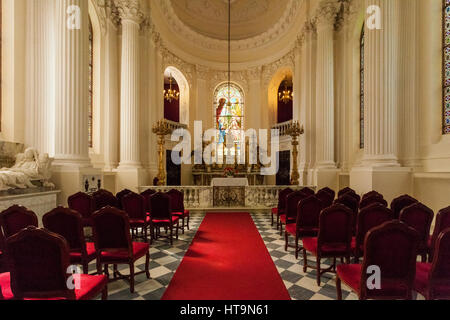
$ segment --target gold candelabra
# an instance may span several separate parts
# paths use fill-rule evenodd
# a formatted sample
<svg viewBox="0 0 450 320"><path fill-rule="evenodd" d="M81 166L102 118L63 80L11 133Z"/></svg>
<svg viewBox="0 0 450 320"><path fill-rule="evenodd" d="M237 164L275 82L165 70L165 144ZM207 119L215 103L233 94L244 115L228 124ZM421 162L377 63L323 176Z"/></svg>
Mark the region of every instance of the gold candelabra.
<svg viewBox="0 0 450 320"><path fill-rule="evenodd" d="M164 186L166 183L166 173L165 173L163 160L164 158L164 154L165 136L171 133L171 129L166 121L162 120L160 120L154 125L152 130L154 134L158 135L158 148L159 160L158 158L159 164L158 175L157 177L159 186Z"/></svg>
<svg viewBox="0 0 450 320"><path fill-rule="evenodd" d="M292 125L288 131L289 134L292 138L292 142L293 152L292 150L293 158L293 169L291 179L291 185L299 185L299 181L300 177L298 167L298 147L299 143L298 138L300 135L304 134L304 127L300 125L298 121L294 121Z"/></svg>

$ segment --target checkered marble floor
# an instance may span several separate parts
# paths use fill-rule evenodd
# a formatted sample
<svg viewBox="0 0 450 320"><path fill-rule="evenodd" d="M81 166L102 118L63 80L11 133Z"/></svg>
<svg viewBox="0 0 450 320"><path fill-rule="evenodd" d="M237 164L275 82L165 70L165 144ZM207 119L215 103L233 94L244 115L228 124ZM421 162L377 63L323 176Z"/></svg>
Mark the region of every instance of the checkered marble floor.
<svg viewBox="0 0 450 320"><path fill-rule="evenodd" d="M147 279L144 273L135 277L135 293L131 294L129 290L129 283L123 279L108 283L109 300L158 300L162 297L179 265L191 243L206 213L191 213L190 230L179 236L179 241L175 240L171 247L166 239L154 241L150 250L150 271L151 279ZM322 283L320 287L316 284L316 270L308 269L307 273L303 273L303 261L301 255L296 261L293 248L288 248L287 253L284 249L284 238L275 227L271 227L271 216L269 212L255 211L251 215L293 301L294 300L336 300L337 296L335 284L335 274L327 273L322 276ZM356 300L357 296L342 284L343 300ZM145 259L143 258L136 263L136 271L144 270ZM119 271L123 274L129 274L128 266L119 266ZM308 264L315 265L315 258L308 255ZM329 266L330 261L324 260L321 265L325 268ZM90 272L95 272L95 262L90 267ZM419 295L418 299L423 299Z"/></svg>

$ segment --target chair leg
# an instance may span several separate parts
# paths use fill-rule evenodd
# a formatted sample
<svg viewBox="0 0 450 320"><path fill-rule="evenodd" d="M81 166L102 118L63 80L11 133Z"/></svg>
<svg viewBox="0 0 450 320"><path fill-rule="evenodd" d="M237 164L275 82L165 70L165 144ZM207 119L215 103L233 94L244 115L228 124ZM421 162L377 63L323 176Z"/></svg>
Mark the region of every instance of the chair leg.
<svg viewBox="0 0 450 320"><path fill-rule="evenodd" d="M336 284L337 296L337 300L342 300L342 296L341 281L339 277L340 276L336 276Z"/></svg>
<svg viewBox="0 0 450 320"><path fill-rule="evenodd" d="M190 230L190 216L187 216L187 230Z"/></svg>
<svg viewBox="0 0 450 320"><path fill-rule="evenodd" d="M298 255L299 249L298 251L299 243L299 238L300 237L296 236L295 243L295 256L297 261L298 259Z"/></svg>
<svg viewBox="0 0 450 320"><path fill-rule="evenodd" d="M182 220L182 233L184 236L185 230L185 217L183 217Z"/></svg>
<svg viewBox="0 0 450 320"><path fill-rule="evenodd" d="M422 254L421 257L421 262L424 263L427 261L427 255L426 254Z"/></svg>
<svg viewBox="0 0 450 320"><path fill-rule="evenodd" d="M274 222L274 216L272 212L271 217L271 225L273 228Z"/></svg>
<svg viewBox="0 0 450 320"><path fill-rule="evenodd" d="M98 258L97 257L96 265L97 269L97 273L98 275L102 275L103 274L102 271L101 263L100 263Z"/></svg>
<svg viewBox="0 0 450 320"><path fill-rule="evenodd" d="M109 279L109 266L110 265L106 264L104 266L104 273Z"/></svg>
<svg viewBox="0 0 450 320"><path fill-rule="evenodd" d="M321 284L321 272L320 259L318 256L316 260L317 276L317 285L320 286Z"/></svg>
<svg viewBox="0 0 450 320"><path fill-rule="evenodd" d="M134 282L135 274L134 267L134 263L130 263L130 292L133 293L134 293Z"/></svg>
<svg viewBox="0 0 450 320"><path fill-rule="evenodd" d="M173 224L170 228L170 245L173 245Z"/></svg>
<svg viewBox="0 0 450 320"><path fill-rule="evenodd" d="M83 272L84 274L88 274L89 271L88 268L89 270L88 266L88 262L86 261L84 262L83 263Z"/></svg>
<svg viewBox="0 0 450 320"><path fill-rule="evenodd" d="M177 221L176 232L176 240L180 239L179 238L179 220Z"/></svg>
<svg viewBox="0 0 450 320"><path fill-rule="evenodd" d="M306 273L307 271L307 259L306 250L304 249L302 250L303 260L303 272Z"/></svg>
<svg viewBox="0 0 450 320"><path fill-rule="evenodd" d="M144 233L145 242L149 241L148 240L148 228L146 225L143 229L145 230L143 231Z"/></svg>
<svg viewBox="0 0 450 320"><path fill-rule="evenodd" d="M289 233L285 232L285 251L287 251L288 247L288 239L289 241L288 237L288 234Z"/></svg>
<svg viewBox="0 0 450 320"><path fill-rule="evenodd" d="M280 219L279 220L279 215L277 215L277 223L276 227L277 225L277 231L279 229Z"/></svg>
<svg viewBox="0 0 450 320"><path fill-rule="evenodd" d="M283 224L284 223L280 222L280 236L282 236L283 230Z"/></svg>
<svg viewBox="0 0 450 320"><path fill-rule="evenodd" d="M145 268L147 279L148 279L152 278L150 276L149 265L150 257L150 253L148 252L147 251L146 258Z"/></svg>
<svg viewBox="0 0 450 320"><path fill-rule="evenodd" d="M107 300L108 298L108 292L107 285L105 285L105 287L102 292L102 298L100 299L104 300Z"/></svg>

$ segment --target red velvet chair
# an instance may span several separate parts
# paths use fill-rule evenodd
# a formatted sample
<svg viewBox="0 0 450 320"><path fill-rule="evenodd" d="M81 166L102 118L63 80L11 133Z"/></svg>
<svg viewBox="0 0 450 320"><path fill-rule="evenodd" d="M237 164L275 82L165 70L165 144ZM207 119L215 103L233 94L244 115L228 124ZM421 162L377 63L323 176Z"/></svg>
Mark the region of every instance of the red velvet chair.
<svg viewBox="0 0 450 320"><path fill-rule="evenodd" d="M403 195L399 197L394 199L391 203L390 207L394 214L394 219L399 219L400 213L402 209L407 207L418 202L416 199L408 195Z"/></svg>
<svg viewBox="0 0 450 320"><path fill-rule="evenodd" d="M146 203L146 207L147 213L150 213L149 202L150 197L156 193L158 192L152 189L148 189L141 193L141 195L145 197Z"/></svg>
<svg viewBox="0 0 450 320"><path fill-rule="evenodd" d="M68 204L69 208L76 211L81 214L83 226L92 226L92 222L91 218L92 214L95 210L95 204L94 199L92 196L85 193L80 192L73 195L68 198Z"/></svg>
<svg viewBox="0 0 450 320"><path fill-rule="evenodd" d="M332 196L333 194L333 201L336 195L336 192L332 189L328 187L325 187L319 190L320 191L325 191L331 194Z"/></svg>
<svg viewBox="0 0 450 320"><path fill-rule="evenodd" d="M114 265L114 272L113 274L114 280L121 279L129 280L130 284L130 292L134 294L135 275L145 273L148 279L150 279L149 264L150 256L148 243L132 242L131 238L129 218L126 212L108 206L94 213L92 217L93 221L93 227L96 251L97 251L97 273L102 275L102 266L103 264L105 273L109 278L108 265ZM145 256L145 270L141 272L135 273L135 262ZM123 276L117 269L118 264L128 264L130 271L130 276Z"/></svg>
<svg viewBox="0 0 450 320"><path fill-rule="evenodd" d="M0 224L3 229L3 234L6 239L17 233L23 229L29 226L33 226L38 227L38 218L34 212L22 206L14 205L0 213Z"/></svg>
<svg viewBox="0 0 450 320"><path fill-rule="evenodd" d="M4 252L5 248L5 241L2 229L0 224L0 273L5 272L7 268L6 269L6 264Z"/></svg>
<svg viewBox="0 0 450 320"><path fill-rule="evenodd" d="M101 189L97 191L92 195L94 199L95 206L95 210L99 210L107 206L118 208L118 202L116 197L110 192L106 190L102 189Z"/></svg>
<svg viewBox="0 0 450 320"><path fill-rule="evenodd" d="M428 300L450 300L450 227L441 232L436 241L435 254L431 263L417 263L416 268L416 273L414 286L414 290L420 293Z"/></svg>
<svg viewBox="0 0 450 320"><path fill-rule="evenodd" d="M361 199L360 195L359 195L354 192L347 192L347 193L340 197L343 197L344 195L347 196L354 198L358 204L360 203Z"/></svg>
<svg viewBox="0 0 450 320"><path fill-rule="evenodd" d="M150 197L150 207L151 209L150 224L155 241L160 237L164 237L160 233L160 228L165 228L163 229L169 230L170 234L166 237L169 239L171 245L173 245L173 229L177 230L176 231L176 238L178 241L179 220L179 216L173 214L171 207L171 197L166 194L159 192Z"/></svg>
<svg viewBox="0 0 450 320"><path fill-rule="evenodd" d="M318 237L307 237L303 238L303 258L304 262L303 271L306 272L308 267L317 269L317 283L320 287L321 279L321 275L327 272L335 272L336 268L336 258L346 258L347 262L350 262L351 252L353 213L349 208L340 204L336 204L321 211L319 219L319 228ZM333 265L325 270L321 269L321 258L333 258ZM316 257L316 267L307 265L307 251Z"/></svg>
<svg viewBox="0 0 450 320"><path fill-rule="evenodd" d="M335 197L334 190L333 193L332 193L326 190L322 189L317 192L316 197L321 201L322 201L324 208L328 207L332 205ZM332 191L331 188L330 190Z"/></svg>
<svg viewBox="0 0 450 320"><path fill-rule="evenodd" d="M373 204L377 203L382 205L386 207L388 207L388 204L386 200L381 197L377 195L373 195L362 199L359 205L359 208L362 209Z"/></svg>
<svg viewBox="0 0 450 320"><path fill-rule="evenodd" d="M107 300L107 278L101 275L97 276L70 273L70 265L69 248L66 240L61 236L44 229L38 229L34 227L28 227L6 240L6 245L12 273L0 275L0 280L3 291L8 291L9 284L14 299L39 299L58 300L62 299L81 300L92 300L102 293L102 299ZM70 275L74 280L76 289L69 289L67 284L70 283Z"/></svg>
<svg viewBox="0 0 450 320"><path fill-rule="evenodd" d="M172 214L179 217L182 221L182 225L181 230L182 230L182 234L184 234L185 226L185 219L186 221L186 225L188 230L190 229L189 225L190 219L190 215L189 210L185 210L184 205L184 193L175 189L173 189L166 193L171 197L171 206Z"/></svg>
<svg viewBox="0 0 450 320"><path fill-rule="evenodd" d="M355 236L356 232L356 225L357 217L359 209L359 203L352 193L347 193L345 194L334 201L334 204L341 204L347 207L352 211L353 215L353 233Z"/></svg>
<svg viewBox="0 0 450 320"><path fill-rule="evenodd" d="M345 194L349 192L355 193L356 195L356 191L351 188L347 187L342 189L338 192L338 197L340 197Z"/></svg>
<svg viewBox="0 0 450 320"><path fill-rule="evenodd" d="M303 248L299 248L299 240L305 237L317 237L319 229L319 219L320 213L324 207L323 202L316 196L311 196L307 198L302 200L298 203L297 210L297 216L296 223L287 224L285 230L285 251L287 251L289 244L289 234L295 238L295 255L298 260L298 254Z"/></svg>
<svg viewBox="0 0 450 320"><path fill-rule="evenodd" d="M132 191L128 189L124 189L116 194L117 204L119 209L123 210L122 201L123 197L127 195L132 192Z"/></svg>
<svg viewBox="0 0 450 320"><path fill-rule="evenodd" d="M286 198L286 203L284 213L280 215L280 235L282 235L283 229L283 225L291 224L296 222L297 218L297 207L300 201L308 197L306 194L301 191L295 191L297 192L290 193Z"/></svg>
<svg viewBox="0 0 450 320"><path fill-rule="evenodd" d="M382 198L383 200L384 196L382 194L376 191L371 191L367 193L366 193L362 196L362 200L370 197L375 197Z"/></svg>
<svg viewBox="0 0 450 320"><path fill-rule="evenodd" d="M70 264L78 264L83 266L83 273L88 275L88 266L91 261L95 260L97 256L94 243L86 241L83 230L83 224L81 215L76 211L62 207L58 207L44 215L42 219L44 227L50 231L60 235L65 238L69 246Z"/></svg>
<svg viewBox="0 0 450 320"><path fill-rule="evenodd" d="M278 217L277 218L277 230L279 227L279 223L280 215L284 213L285 204L286 198L290 193L294 192L291 188L287 188L280 191L278 197L278 204L277 208L272 208L271 214L272 212L271 223L272 227L274 223L274 216Z"/></svg>
<svg viewBox="0 0 450 320"><path fill-rule="evenodd" d="M424 205L420 203L415 203L403 209L400 214L400 220L417 231L420 235L420 239L418 251L418 255L420 255L422 259L422 262L426 262L427 255L428 251L428 246L430 230L432 221L434 217L434 213L431 209Z"/></svg>
<svg viewBox="0 0 450 320"><path fill-rule="evenodd" d="M367 234L370 230L387 222L393 220L393 214L391 210L383 205L379 203L375 203L360 210L360 211L357 217L357 228L355 240L356 241L352 241L352 248L354 255L355 259L355 263L359 263L359 259L364 253L364 241Z"/></svg>
<svg viewBox="0 0 450 320"><path fill-rule="evenodd" d="M146 206L146 202L144 196L135 193L130 191L130 192L121 198L123 211L124 211L128 214L130 226L132 231L132 238L138 234L138 228L142 228L141 229L146 243L148 240L148 230L150 223L150 218L147 214Z"/></svg>
<svg viewBox="0 0 450 320"><path fill-rule="evenodd" d="M303 193L307 196L311 196L315 195L315 191L310 188L306 187L305 187L300 190L299 191Z"/></svg>
<svg viewBox="0 0 450 320"><path fill-rule="evenodd" d="M446 207L448 208L441 209L436 216L436 219L433 233L429 239L428 246L428 251L429 257L428 262L432 262L433 255L435 244L437 240L438 237L442 231L448 228L450 228L450 207Z"/></svg>
<svg viewBox="0 0 450 320"><path fill-rule="evenodd" d="M360 300L372 299L383 300L405 299L412 300L412 290L414 282L417 251L419 240L419 236L415 230L403 223L397 220L392 220L371 230L366 236L364 247L364 256L362 264L340 265L337 268L336 286L338 299L342 301L341 282L343 282L348 286L357 294ZM379 267L381 288L368 289L367 279L375 273L370 266L375 266Z"/></svg>

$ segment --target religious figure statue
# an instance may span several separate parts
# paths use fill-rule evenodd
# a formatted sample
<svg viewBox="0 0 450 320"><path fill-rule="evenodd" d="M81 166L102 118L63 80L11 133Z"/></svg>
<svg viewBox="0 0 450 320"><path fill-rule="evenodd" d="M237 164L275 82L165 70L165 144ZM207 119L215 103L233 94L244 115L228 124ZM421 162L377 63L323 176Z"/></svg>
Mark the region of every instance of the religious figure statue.
<svg viewBox="0 0 450 320"><path fill-rule="evenodd" d="M0 168L0 191L19 188L19 189L36 188L32 181L41 181L44 187L55 187L49 180L51 177L51 164L53 160L49 158L48 154L44 154L40 156L37 150L33 148L29 148L24 151L26 152L16 155L15 165L10 168Z"/></svg>

